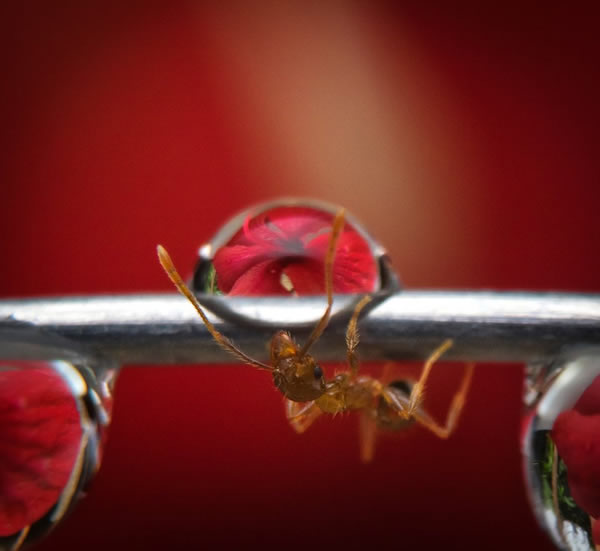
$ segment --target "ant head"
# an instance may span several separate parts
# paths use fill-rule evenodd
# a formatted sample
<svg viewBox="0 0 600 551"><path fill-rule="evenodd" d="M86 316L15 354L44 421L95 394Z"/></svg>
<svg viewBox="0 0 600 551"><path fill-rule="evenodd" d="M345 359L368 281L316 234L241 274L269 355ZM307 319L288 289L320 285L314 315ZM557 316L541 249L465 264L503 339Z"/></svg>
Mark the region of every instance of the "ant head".
<svg viewBox="0 0 600 551"><path fill-rule="evenodd" d="M301 355L299 349L287 332L280 331L273 338L271 342L271 363L273 367L273 378L275 386L288 398L293 401L302 402L312 401L320 397L325 392L325 380L323 370L316 362L313 357L307 354Z"/></svg>

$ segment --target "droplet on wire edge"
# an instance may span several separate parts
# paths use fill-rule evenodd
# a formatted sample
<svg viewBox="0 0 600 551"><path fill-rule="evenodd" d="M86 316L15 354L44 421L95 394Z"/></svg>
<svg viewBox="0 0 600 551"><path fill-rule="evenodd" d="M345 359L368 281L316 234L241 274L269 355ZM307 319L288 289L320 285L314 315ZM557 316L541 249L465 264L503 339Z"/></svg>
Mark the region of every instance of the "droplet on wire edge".
<svg viewBox="0 0 600 551"><path fill-rule="evenodd" d="M81 495L99 467L107 428L110 421L112 400L111 391L116 372L113 368L103 369L98 363L93 371L88 365L80 365L62 360L38 360L0 359L0 549L16 550L38 540L49 532L66 514Z"/></svg>
<svg viewBox="0 0 600 551"><path fill-rule="evenodd" d="M337 207L310 202L283 200L253 207L226 222L211 241L200 249L200 259L194 275L193 288L196 293L221 294L236 296L288 295L316 295L325 293L325 262L332 225ZM338 241L333 267L333 281L334 293L345 294L371 293L380 289L381 278L375 243L361 226L348 215Z"/></svg>
<svg viewBox="0 0 600 551"><path fill-rule="evenodd" d="M526 381L526 408L524 419L522 448L524 469L530 500L539 522L559 549L571 551L596 551L600 545L600 356L577 359L564 365L541 366L529 369Z"/></svg>

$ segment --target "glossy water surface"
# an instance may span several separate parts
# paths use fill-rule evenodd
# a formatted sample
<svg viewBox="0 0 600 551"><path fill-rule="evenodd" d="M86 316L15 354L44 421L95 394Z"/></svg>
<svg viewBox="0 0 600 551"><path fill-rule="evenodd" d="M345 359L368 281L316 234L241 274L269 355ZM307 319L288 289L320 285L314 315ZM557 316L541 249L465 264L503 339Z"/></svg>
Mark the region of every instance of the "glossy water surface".
<svg viewBox="0 0 600 551"><path fill-rule="evenodd" d="M324 282L325 264L332 223L336 208L327 209L301 204L260 206L239 215L225 224L212 241L201 249L201 261L195 275L194 286L197 292L247 296L266 295L300 295L323 294L325 290ZM346 220L338 241L333 268L333 284L335 293L363 293L378 290L380 283L379 269L372 240L354 222Z"/></svg>
<svg viewBox="0 0 600 551"><path fill-rule="evenodd" d="M528 373L527 390L525 398L527 410L524 423L522 445L525 475L530 493L530 497L539 521L559 548L566 550L600 550L600 356L589 355L559 365L530 368Z"/></svg>
<svg viewBox="0 0 600 551"><path fill-rule="evenodd" d="M110 419L111 403L111 389L115 371L61 360L22 360L0 359L0 549L15 550L42 537L61 520L82 492L98 468L100 462L105 431Z"/></svg>

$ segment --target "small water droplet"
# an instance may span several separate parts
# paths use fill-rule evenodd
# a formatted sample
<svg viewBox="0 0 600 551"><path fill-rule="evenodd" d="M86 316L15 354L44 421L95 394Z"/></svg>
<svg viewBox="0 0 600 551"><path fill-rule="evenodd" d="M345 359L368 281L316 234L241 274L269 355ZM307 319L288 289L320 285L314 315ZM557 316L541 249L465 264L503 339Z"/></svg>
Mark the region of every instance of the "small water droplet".
<svg viewBox="0 0 600 551"><path fill-rule="evenodd" d="M559 549L593 551L600 545L600 355L594 352L571 360L555 364L528 368L526 380L525 400L526 410L524 418L522 448L525 474L531 502L539 522L550 536Z"/></svg>

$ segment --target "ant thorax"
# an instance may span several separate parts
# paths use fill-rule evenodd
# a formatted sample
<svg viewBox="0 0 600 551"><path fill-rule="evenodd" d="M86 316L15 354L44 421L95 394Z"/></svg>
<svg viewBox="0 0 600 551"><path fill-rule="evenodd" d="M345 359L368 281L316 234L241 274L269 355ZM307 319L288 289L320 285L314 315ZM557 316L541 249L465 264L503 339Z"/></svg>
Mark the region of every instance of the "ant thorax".
<svg viewBox="0 0 600 551"><path fill-rule="evenodd" d="M355 376L350 372L337 373L330 381L327 381L325 392L322 396L315 400L316 405L325 413L335 414L351 410L357 410L370 408L381 394L382 386L377 380L367 375L361 376Z"/></svg>
<svg viewBox="0 0 600 551"><path fill-rule="evenodd" d="M324 393L326 388L323 372L312 356L308 354L301 356L298 347L289 334L284 331L280 331L271 339L271 364L273 368L272 374L275 385L288 399L299 402L308 402L316 399Z"/></svg>

